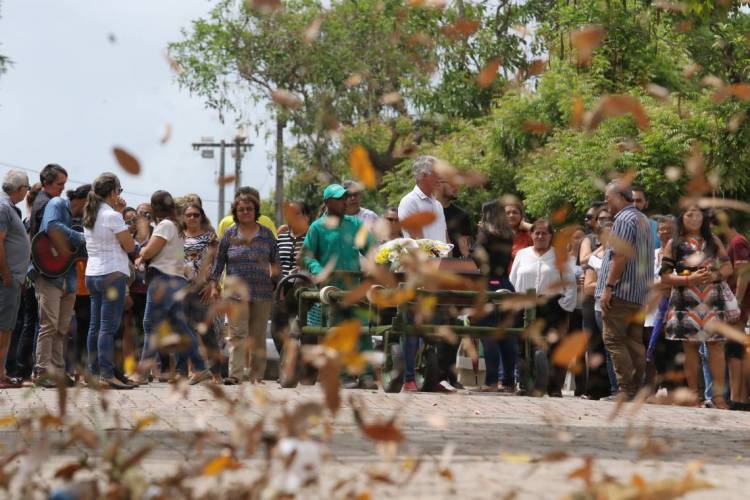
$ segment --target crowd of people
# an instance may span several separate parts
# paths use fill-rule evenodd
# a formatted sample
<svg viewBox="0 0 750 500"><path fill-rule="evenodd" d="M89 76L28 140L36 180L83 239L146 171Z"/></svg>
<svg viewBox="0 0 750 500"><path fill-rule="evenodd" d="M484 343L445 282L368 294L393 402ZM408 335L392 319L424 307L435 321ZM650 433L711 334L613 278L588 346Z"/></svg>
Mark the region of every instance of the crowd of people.
<svg viewBox="0 0 750 500"><path fill-rule="evenodd" d="M197 194L176 197L159 189L148 202L131 208L123 198L119 177L109 172L63 195L68 173L57 164L46 165L33 186L24 172L12 170L5 173L0 199L0 389L20 387L28 380L41 387L94 383L114 389L131 389L140 385L182 377L194 384L211 379L231 386L247 380L261 384L266 370L266 331L270 321L277 350L282 351L290 319L274 305L274 289L281 278L303 273L321 284L350 290L357 285L367 255L379 244L399 238L428 239L452 244L452 258L474 261L486 290L536 294L536 316L543 324L530 359L524 359L517 335L484 336L481 343L486 369L480 391L562 396L567 371L574 373L575 396L592 399L632 399L647 386L652 391L687 386L697 397L695 404L741 410L748 409L748 367L745 346L737 336L744 334L750 308L746 267L750 260L750 242L738 231L736 214L708 211L688 200L677 215L647 215L649 202L643 189L613 181L606 188L603 201L591 204L580 226L568 226L561 231L547 218L528 221L520 199L500 198L486 202L476 218L457 205L458 186L450 179L440 177L435 157L423 156L414 160L414 188L380 215L362 206L363 189L354 181L326 186L321 208L302 200L286 202L285 223L278 228L261 210L259 192L246 186L236 191L230 214L213 227ZM462 388L455 371L457 346L445 341L438 346L439 382L432 390L450 393ZM589 342L583 358L566 367L551 361L568 334L585 331ZM404 391L417 391L418 336L403 336ZM476 326L523 326L523 318L494 311L466 315L465 321ZM377 389L376 370L369 368L357 377L345 376L345 387ZM434 214L426 224L401 227L401 222L423 211ZM338 307L333 323L354 317L354 308ZM532 386L528 386L528 365L541 358L544 369L537 367ZM359 350L372 350L372 339L361 335ZM48 237L53 249L45 254L39 235ZM49 259L67 264L50 271ZM28 215L23 220L18 205L25 201ZM74 257L84 247L85 258Z"/></svg>

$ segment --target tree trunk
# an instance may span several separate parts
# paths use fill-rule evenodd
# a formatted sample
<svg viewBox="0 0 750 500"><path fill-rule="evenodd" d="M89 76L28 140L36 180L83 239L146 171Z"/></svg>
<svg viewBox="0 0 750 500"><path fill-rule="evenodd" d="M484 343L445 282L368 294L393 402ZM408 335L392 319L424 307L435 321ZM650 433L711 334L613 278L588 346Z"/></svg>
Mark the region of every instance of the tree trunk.
<svg viewBox="0 0 750 500"><path fill-rule="evenodd" d="M276 121L276 169L275 192L275 221L278 227L283 223L284 180L283 164L284 146L284 139L283 134L286 124L286 120L280 116L277 116Z"/></svg>

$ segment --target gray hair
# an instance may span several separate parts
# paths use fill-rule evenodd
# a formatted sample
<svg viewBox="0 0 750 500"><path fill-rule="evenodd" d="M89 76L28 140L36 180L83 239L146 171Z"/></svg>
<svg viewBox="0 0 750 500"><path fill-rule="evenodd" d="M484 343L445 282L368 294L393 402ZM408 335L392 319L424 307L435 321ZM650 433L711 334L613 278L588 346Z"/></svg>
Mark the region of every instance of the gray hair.
<svg viewBox="0 0 750 500"><path fill-rule="evenodd" d="M10 194L17 192L20 189L29 185L29 180L28 175L24 172L19 170L11 169L5 175L3 179L2 188L5 193Z"/></svg>
<svg viewBox="0 0 750 500"><path fill-rule="evenodd" d="M607 190L614 188L614 191L623 197L627 202L631 203L634 201L632 188L628 185L624 185L621 180L616 179L611 181L607 184L606 189Z"/></svg>
<svg viewBox="0 0 750 500"><path fill-rule="evenodd" d="M416 158L413 164L413 170L416 180L419 180L424 177L428 175L432 174L434 165L436 164L437 158L430 156L423 155Z"/></svg>

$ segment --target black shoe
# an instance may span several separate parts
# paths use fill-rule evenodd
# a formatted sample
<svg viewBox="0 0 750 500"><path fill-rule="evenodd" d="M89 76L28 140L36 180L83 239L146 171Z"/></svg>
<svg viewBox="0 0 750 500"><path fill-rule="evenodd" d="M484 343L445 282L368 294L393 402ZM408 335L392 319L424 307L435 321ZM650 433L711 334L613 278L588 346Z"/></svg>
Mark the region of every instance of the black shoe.
<svg viewBox="0 0 750 500"><path fill-rule="evenodd" d="M357 389L360 387L359 382L357 379L344 379L342 382L342 388L347 389Z"/></svg>
<svg viewBox="0 0 750 500"><path fill-rule="evenodd" d="M34 380L34 385L38 387L47 388L53 389L57 387L55 380L48 376L40 376Z"/></svg>
<svg viewBox="0 0 750 500"><path fill-rule="evenodd" d="M453 381L450 381L450 385L454 388L458 390L465 390L465 386L464 386L457 380Z"/></svg>
<svg viewBox="0 0 750 500"><path fill-rule="evenodd" d="M130 390L135 388L136 386L125 384L120 381L114 377L110 378L100 378L100 385L106 388L107 387L111 389L120 390Z"/></svg>
<svg viewBox="0 0 750 500"><path fill-rule="evenodd" d="M362 389L369 390L378 390L379 388L377 383L372 377L366 376L360 378L358 387Z"/></svg>

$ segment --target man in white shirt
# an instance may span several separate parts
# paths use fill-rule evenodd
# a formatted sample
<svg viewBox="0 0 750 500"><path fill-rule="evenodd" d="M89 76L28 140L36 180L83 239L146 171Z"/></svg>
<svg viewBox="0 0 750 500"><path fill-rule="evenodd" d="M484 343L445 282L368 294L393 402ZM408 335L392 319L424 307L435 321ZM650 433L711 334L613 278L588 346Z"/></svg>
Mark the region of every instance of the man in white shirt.
<svg viewBox="0 0 750 500"><path fill-rule="evenodd" d="M436 216L433 222L420 228L410 230L402 229L405 237L416 239L425 238L448 242L447 226L442 204L435 197L436 191L440 186L441 180L434 168L437 158L430 156L420 156L414 161L413 168L416 184L413 190L404 196L401 200L398 207L398 217L401 222L412 215L422 212L432 212ZM455 363L457 347L446 343L442 343L438 346L439 382L435 387L425 387L424 390L442 392L454 392L464 387L457 381L453 367ZM404 343L405 370L403 391L410 392L417 391L415 376L416 355L418 347L418 337L412 336L407 336ZM441 318L434 318L434 322L439 322Z"/></svg>
<svg viewBox="0 0 750 500"><path fill-rule="evenodd" d="M342 184L349 194L346 200L346 215L350 215L354 216L362 222L370 224L370 229L374 225L378 218L377 214L371 210L361 206L363 197L363 188L360 183L350 180L345 180Z"/></svg>
<svg viewBox="0 0 750 500"><path fill-rule="evenodd" d="M440 202L435 198L435 194L440 184L440 178L434 168L437 158L430 156L420 156L415 161L413 167L416 183L415 188L401 199L398 208L398 216L401 221L412 215L421 212L432 212L437 216L433 222L418 229L413 229L411 232L404 230L405 237L416 239L425 238L448 242L446 219Z"/></svg>

